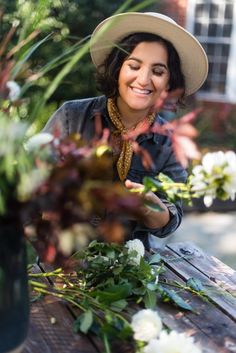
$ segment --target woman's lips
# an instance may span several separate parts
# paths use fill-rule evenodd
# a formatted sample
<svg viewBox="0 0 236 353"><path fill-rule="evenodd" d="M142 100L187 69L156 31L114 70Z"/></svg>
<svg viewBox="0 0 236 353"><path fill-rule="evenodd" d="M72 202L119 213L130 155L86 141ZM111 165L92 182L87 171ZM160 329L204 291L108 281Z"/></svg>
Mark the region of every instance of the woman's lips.
<svg viewBox="0 0 236 353"><path fill-rule="evenodd" d="M138 94L148 95L152 93L152 90L146 89L142 89L135 87L131 87L132 91Z"/></svg>

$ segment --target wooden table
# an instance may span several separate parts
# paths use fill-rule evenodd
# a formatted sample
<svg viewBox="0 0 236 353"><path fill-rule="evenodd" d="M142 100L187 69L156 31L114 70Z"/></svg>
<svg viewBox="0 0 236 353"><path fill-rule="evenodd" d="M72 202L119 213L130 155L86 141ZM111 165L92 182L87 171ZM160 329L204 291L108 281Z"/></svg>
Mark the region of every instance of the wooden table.
<svg viewBox="0 0 236 353"><path fill-rule="evenodd" d="M191 243L173 243L165 247L161 253L164 258L166 269L164 276L166 280L176 280L183 283L192 277L200 280L207 292L208 297L208 301L205 300L188 292L181 293L182 297L190 303L197 313L182 311L172 305L163 303L158 305L157 309L161 316L165 325L171 329L186 333L194 336L196 341L200 343L204 353L227 353L236 352L236 271L226 265L214 257L206 254L200 249ZM95 337L73 333L72 326L74 318L73 309L66 304L58 300L54 300L46 301L42 300L31 303L31 318L28 336L23 353L97 353L103 351L101 346ZM118 353L119 349L113 352Z"/></svg>

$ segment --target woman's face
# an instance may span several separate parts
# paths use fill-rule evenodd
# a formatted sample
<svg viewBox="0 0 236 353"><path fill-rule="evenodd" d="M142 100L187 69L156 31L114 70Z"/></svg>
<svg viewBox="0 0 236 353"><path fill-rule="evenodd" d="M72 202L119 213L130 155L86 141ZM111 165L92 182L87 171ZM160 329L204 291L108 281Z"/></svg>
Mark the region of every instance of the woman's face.
<svg viewBox="0 0 236 353"><path fill-rule="evenodd" d="M120 111L121 115L133 112L134 113L140 113L143 117L147 115L159 97L162 91L166 91L168 88L169 76L169 72L167 64L168 60L168 56L167 51L163 44L158 42L142 42L137 45L133 51L123 63L120 72L118 82L119 95L117 101L118 107Z"/></svg>

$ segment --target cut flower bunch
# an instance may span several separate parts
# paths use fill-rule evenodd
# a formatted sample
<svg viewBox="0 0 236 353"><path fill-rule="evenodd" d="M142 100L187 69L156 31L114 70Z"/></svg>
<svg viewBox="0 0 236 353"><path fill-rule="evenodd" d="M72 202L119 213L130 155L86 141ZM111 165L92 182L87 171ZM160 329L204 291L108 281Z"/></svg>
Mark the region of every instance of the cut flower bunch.
<svg viewBox="0 0 236 353"><path fill-rule="evenodd" d="M204 155L200 164L195 165L190 173L186 184L182 183L176 183L174 182L164 174L160 174L155 178L144 177L144 188L143 192L147 192L148 190L164 192L169 200L173 202L178 199L185 201L191 205L192 200L195 198L199 198L203 197L203 199L205 206L210 207L215 199L223 200L223 201L231 199L233 201L235 200L236 190L236 153L233 151L220 151L216 152L209 152Z"/></svg>
<svg viewBox="0 0 236 353"><path fill-rule="evenodd" d="M171 302L183 310L192 310L191 306L181 298L178 293L187 290L196 295L203 295L201 286L197 287L194 279L190 279L186 285L164 281L162 274L164 270L159 254L145 254L142 242L137 239L128 241L124 244L107 243L92 241L85 249L73 254L74 266L73 274L64 272L60 268L43 274L29 274L30 282L35 295L53 296L61 298L71 304L77 311L77 317L74 323L74 330L96 335L103 340L105 353L116 351L116 344L123 345L124 351L140 353L158 352L165 353L198 353L202 352L195 344L193 339L175 331L167 332L158 313L154 308L159 301ZM53 285L41 283L40 279L45 276L53 279ZM180 349L176 352L176 343L179 339L183 344ZM140 310L140 304L146 308Z"/></svg>

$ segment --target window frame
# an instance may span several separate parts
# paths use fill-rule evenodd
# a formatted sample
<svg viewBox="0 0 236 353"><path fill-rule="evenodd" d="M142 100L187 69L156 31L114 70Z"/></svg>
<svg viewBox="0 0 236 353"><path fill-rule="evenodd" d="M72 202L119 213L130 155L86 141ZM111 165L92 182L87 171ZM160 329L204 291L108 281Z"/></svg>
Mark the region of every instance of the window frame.
<svg viewBox="0 0 236 353"><path fill-rule="evenodd" d="M233 2L232 31L229 40L230 46L229 50L228 63L225 82L225 93L208 92L200 90L196 94L197 98L204 100L215 101L219 101L232 103L236 103L236 22L236 3ZM208 41L206 36L203 37L195 35L194 31L195 21L195 14L196 6L199 2L199 0L188 0L187 10L186 17L186 29L191 33L197 37L202 44L206 43L207 44L214 43L214 38ZM227 3L227 0L208 0L207 3L216 3L217 5L220 3ZM221 37L215 37L215 43L220 42L217 38ZM204 1L200 0L206 5L206 0Z"/></svg>

